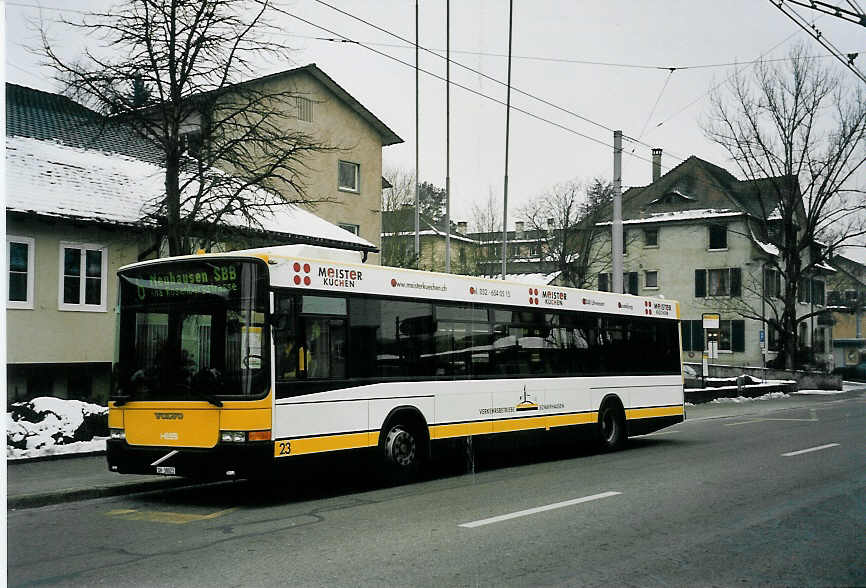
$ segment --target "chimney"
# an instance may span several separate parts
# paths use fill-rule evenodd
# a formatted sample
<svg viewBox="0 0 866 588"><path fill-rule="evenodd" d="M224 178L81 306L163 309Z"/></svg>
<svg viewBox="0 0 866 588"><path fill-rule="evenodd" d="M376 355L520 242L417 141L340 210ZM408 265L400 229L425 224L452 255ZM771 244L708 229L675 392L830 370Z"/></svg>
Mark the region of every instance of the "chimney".
<svg viewBox="0 0 866 588"><path fill-rule="evenodd" d="M467 234L467 221L459 221L457 224L458 228L458 232L462 234Z"/></svg>
<svg viewBox="0 0 866 588"><path fill-rule="evenodd" d="M515 224L516 233L515 238L520 239L524 238L524 222L522 221L516 221Z"/></svg>
<svg viewBox="0 0 866 588"><path fill-rule="evenodd" d="M661 175L661 164L662 148L652 148L652 181L653 183L660 179Z"/></svg>

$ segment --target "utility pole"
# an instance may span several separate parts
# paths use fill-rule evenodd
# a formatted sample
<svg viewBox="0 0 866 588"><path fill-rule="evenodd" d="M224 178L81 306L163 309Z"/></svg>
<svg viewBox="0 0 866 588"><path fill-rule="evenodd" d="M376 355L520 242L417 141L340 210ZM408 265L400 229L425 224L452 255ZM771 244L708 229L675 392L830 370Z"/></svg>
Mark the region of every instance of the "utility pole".
<svg viewBox="0 0 866 588"><path fill-rule="evenodd" d="M446 211L445 220L446 242L446 265L445 270L447 274L451 272L450 222L450 0L447 0L446 5Z"/></svg>
<svg viewBox="0 0 866 588"><path fill-rule="evenodd" d="M506 121L505 144L504 196L503 205L502 251L502 280L506 280L507 262L507 229L508 207L508 184L509 150L510 110L511 78L512 32L513 0L509 0L509 26L508 49L507 84Z"/></svg>
<svg viewBox="0 0 866 588"><path fill-rule="evenodd" d="M420 145L419 130L419 0L415 1L415 24L416 28L415 51L415 88L416 92L415 101L416 119L415 124L416 138L415 161L415 200L414 223L414 237L415 267L419 267L420 257L420 239L419 235L420 227L419 213L420 203L419 187L420 181L419 154Z"/></svg>
<svg viewBox="0 0 866 588"><path fill-rule="evenodd" d="M614 133L613 194L613 214L611 239L612 243L612 283L614 292L623 293L623 237L622 214L622 197L621 193L622 185L621 171L622 155L622 131L617 129Z"/></svg>

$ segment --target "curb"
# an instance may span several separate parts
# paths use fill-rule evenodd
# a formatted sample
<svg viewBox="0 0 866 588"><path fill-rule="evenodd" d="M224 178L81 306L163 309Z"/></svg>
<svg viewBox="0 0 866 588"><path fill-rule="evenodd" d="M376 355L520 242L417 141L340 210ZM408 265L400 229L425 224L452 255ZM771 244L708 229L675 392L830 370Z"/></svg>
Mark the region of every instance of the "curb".
<svg viewBox="0 0 866 588"><path fill-rule="evenodd" d="M95 451L68 453L62 453L31 457L26 457L11 459L7 458L7 466L13 466L17 464L23 464L44 461L52 461L76 458L81 457L93 457L107 454L105 450L93 450Z"/></svg>
<svg viewBox="0 0 866 588"><path fill-rule="evenodd" d="M7 501L7 510L26 509L71 502L123 495L195 485L194 481L183 479L166 479L164 480L153 480L116 485L77 489L71 489L33 494L26 494L18 496L8 496Z"/></svg>

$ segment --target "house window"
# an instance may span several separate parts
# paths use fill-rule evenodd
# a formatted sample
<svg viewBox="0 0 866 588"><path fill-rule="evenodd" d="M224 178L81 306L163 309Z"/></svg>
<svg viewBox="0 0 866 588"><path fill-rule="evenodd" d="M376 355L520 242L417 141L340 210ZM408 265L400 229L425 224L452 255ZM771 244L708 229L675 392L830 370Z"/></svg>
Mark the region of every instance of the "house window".
<svg viewBox="0 0 866 588"><path fill-rule="evenodd" d="M530 244L529 252L530 256L537 256L539 252L539 247L537 243L534 243Z"/></svg>
<svg viewBox="0 0 866 588"><path fill-rule="evenodd" d="M623 272L623 285L624 293L636 295L638 294L638 272ZM598 291L612 291L613 286L610 273L598 273Z"/></svg>
<svg viewBox="0 0 866 588"><path fill-rule="evenodd" d="M7 308L14 309L33 309L34 280L35 275L34 264L35 242L33 238L7 235L6 239L7 245L8 275Z"/></svg>
<svg viewBox="0 0 866 588"><path fill-rule="evenodd" d="M719 351L740 352L745 351L745 322L742 320L720 320L719 329L718 347Z"/></svg>
<svg viewBox="0 0 866 588"><path fill-rule="evenodd" d="M711 224L709 227L709 250L720 250L727 249L727 225Z"/></svg>
<svg viewBox="0 0 866 588"><path fill-rule="evenodd" d="M306 122L313 122L313 102L308 98L296 95L297 119Z"/></svg>
<svg viewBox="0 0 866 588"><path fill-rule="evenodd" d="M764 289L766 297L780 298L782 289L781 278L781 274L779 271L772 269L765 269L764 276Z"/></svg>
<svg viewBox="0 0 866 588"><path fill-rule="evenodd" d="M818 354L822 354L826 353L826 335L824 327L816 327L814 334L814 340L813 349L814 353Z"/></svg>
<svg viewBox="0 0 866 588"><path fill-rule="evenodd" d="M645 272L645 288L650 289L658 289L658 270L649 270Z"/></svg>
<svg viewBox="0 0 866 588"><path fill-rule="evenodd" d="M825 303L825 282L817 280L811 280L811 296L812 294L811 300L813 304L823 306Z"/></svg>
<svg viewBox="0 0 866 588"><path fill-rule="evenodd" d="M190 157L197 158L201 157L202 139L201 131L197 129L193 131L183 132L180 136L181 148L182 152L187 153Z"/></svg>
<svg viewBox="0 0 866 588"><path fill-rule="evenodd" d="M359 235L360 227L356 224L342 223L338 223L339 227L355 235Z"/></svg>
<svg viewBox="0 0 866 588"><path fill-rule="evenodd" d="M610 277L610 273L598 273L598 291L611 291Z"/></svg>
<svg viewBox="0 0 866 588"><path fill-rule="evenodd" d="M347 191L359 192L359 164L340 160L338 163L338 189Z"/></svg>
<svg viewBox="0 0 866 588"><path fill-rule="evenodd" d="M695 298L710 296L723 296L738 297L742 295L741 276L741 268L720 268L718 269L699 269L695 270Z"/></svg>
<svg viewBox="0 0 866 588"><path fill-rule="evenodd" d="M730 296L730 273L727 267L722 269L712 269L708 270L708 274L709 286L708 290L709 296Z"/></svg>
<svg viewBox="0 0 866 588"><path fill-rule="evenodd" d="M807 303L810 299L811 295L810 288L810 278L801 278L798 283L798 291L797 296L798 302L803 303Z"/></svg>
<svg viewBox="0 0 866 588"><path fill-rule="evenodd" d="M658 247L658 235L659 231L658 228L649 228L644 230L644 243L645 247Z"/></svg>
<svg viewBox="0 0 866 588"><path fill-rule="evenodd" d="M779 335L778 331L774 328L768 326L767 331L768 346L768 350L773 351L778 351L780 346Z"/></svg>
<svg viewBox="0 0 866 588"><path fill-rule="evenodd" d="M105 311L107 295L107 249L99 245L70 243L60 243L59 310L86 311Z"/></svg>

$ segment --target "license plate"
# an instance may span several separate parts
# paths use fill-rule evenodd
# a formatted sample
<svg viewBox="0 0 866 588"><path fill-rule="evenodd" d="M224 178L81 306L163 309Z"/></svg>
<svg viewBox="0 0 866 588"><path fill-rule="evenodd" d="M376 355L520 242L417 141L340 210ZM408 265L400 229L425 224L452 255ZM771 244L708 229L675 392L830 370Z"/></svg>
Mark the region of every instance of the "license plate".
<svg viewBox="0 0 866 588"><path fill-rule="evenodd" d="M156 474L169 475L176 475L176 468L171 466L156 466Z"/></svg>

